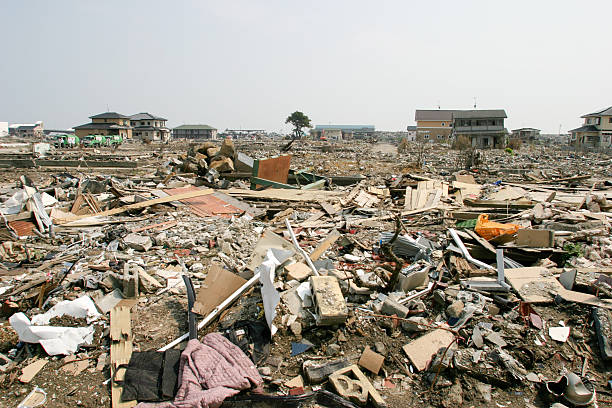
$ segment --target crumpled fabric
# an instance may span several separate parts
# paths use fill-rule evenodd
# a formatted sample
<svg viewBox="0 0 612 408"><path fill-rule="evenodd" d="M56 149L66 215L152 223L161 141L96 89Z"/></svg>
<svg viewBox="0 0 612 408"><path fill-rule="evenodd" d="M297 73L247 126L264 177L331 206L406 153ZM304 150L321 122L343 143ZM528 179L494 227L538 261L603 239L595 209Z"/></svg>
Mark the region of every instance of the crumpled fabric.
<svg viewBox="0 0 612 408"><path fill-rule="evenodd" d="M178 381L180 385L173 402L157 403L139 403L136 408L219 408L223 402L227 398L237 394L242 390L248 389L253 387L260 388L263 381L256 367L240 348L218 333L212 333L205 336L201 343L196 339L189 341L186 348L181 355Z"/></svg>

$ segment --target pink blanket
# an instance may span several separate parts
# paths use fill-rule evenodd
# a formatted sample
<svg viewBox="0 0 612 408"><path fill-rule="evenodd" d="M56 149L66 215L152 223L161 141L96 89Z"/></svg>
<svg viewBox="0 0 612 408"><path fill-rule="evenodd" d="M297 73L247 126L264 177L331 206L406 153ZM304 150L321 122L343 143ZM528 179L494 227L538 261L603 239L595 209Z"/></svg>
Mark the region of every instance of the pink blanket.
<svg viewBox="0 0 612 408"><path fill-rule="evenodd" d="M235 345L218 333L212 333L205 336L201 343L197 340L190 340L181 356L178 379L179 387L174 402L154 403L139 403L136 408L218 408L226 398L237 394L242 390L261 386L262 380L256 367L250 359Z"/></svg>

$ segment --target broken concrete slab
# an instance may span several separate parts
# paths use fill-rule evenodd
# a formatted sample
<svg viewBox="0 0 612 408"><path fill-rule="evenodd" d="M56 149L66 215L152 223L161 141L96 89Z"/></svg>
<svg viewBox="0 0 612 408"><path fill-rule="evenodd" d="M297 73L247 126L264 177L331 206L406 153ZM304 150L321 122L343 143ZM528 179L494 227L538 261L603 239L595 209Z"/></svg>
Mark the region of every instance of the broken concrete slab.
<svg viewBox="0 0 612 408"><path fill-rule="evenodd" d="M455 337L451 332L441 329L436 329L403 346L403 350L417 370L422 371L426 369L431 362L433 358L440 349L448 347L454 341Z"/></svg>
<svg viewBox="0 0 612 408"><path fill-rule="evenodd" d="M123 239L126 245L138 251L147 251L153 246L153 242L149 236L140 235L135 233L131 233L126 236Z"/></svg>

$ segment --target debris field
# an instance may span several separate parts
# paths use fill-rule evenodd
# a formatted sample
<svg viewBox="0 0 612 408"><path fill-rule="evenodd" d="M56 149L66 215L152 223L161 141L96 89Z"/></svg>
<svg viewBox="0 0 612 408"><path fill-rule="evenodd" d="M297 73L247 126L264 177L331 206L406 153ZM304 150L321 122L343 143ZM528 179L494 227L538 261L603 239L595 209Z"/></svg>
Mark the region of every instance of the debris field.
<svg viewBox="0 0 612 408"><path fill-rule="evenodd" d="M0 407L283 407L491 407L612 406L612 232L612 159L604 154L583 154L549 147L526 146L514 152L496 151L477 152L414 144L398 153L397 146L354 141L338 143L304 141L281 154L281 142L252 143L225 141L138 146L127 143L113 150L84 149L50 152L44 159L18 152L0 154Z"/></svg>

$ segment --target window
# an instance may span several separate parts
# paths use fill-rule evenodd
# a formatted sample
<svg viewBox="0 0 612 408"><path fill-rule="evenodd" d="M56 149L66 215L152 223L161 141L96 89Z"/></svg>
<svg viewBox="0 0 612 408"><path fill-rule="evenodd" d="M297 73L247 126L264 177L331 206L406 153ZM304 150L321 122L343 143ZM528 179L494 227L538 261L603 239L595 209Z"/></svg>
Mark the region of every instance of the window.
<svg viewBox="0 0 612 408"><path fill-rule="evenodd" d="M438 134L437 137L437 139L442 139L445 137L442 135Z"/></svg>
<svg viewBox="0 0 612 408"><path fill-rule="evenodd" d="M443 128L445 126L445 122L442 122L441 125Z"/></svg>
<svg viewBox="0 0 612 408"><path fill-rule="evenodd" d="M609 117L609 119L608 123L612 123L612 117Z"/></svg>
<svg viewBox="0 0 612 408"><path fill-rule="evenodd" d="M147 122L147 125L150 125L150 122Z"/></svg>
<svg viewBox="0 0 612 408"><path fill-rule="evenodd" d="M425 138L423 139L429 139L430 137L430 135L429 134L425 134L423 137Z"/></svg>

